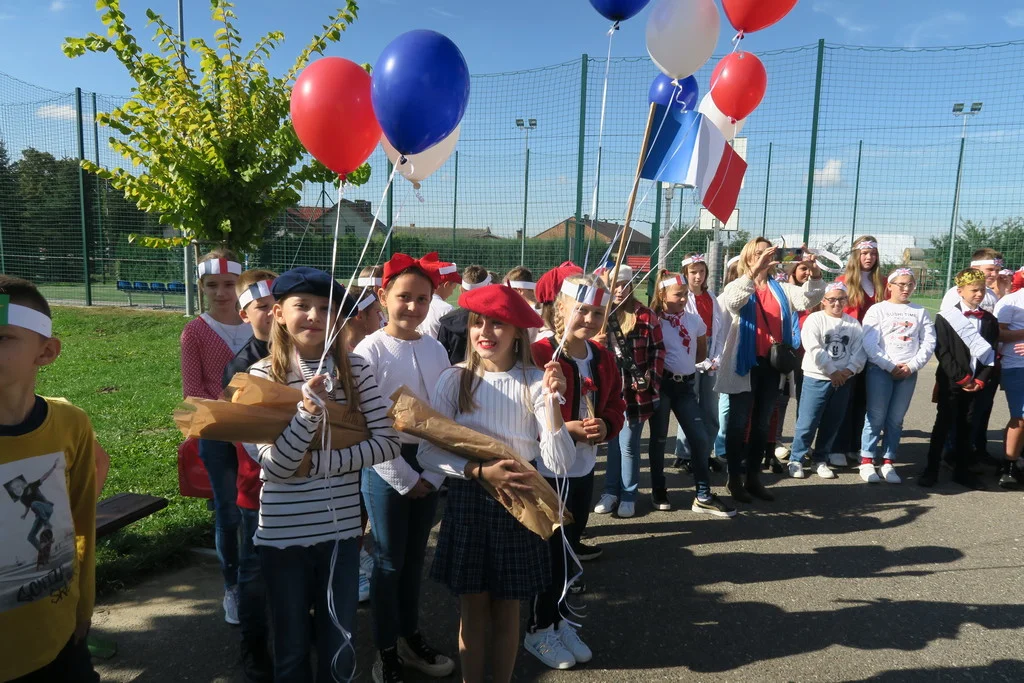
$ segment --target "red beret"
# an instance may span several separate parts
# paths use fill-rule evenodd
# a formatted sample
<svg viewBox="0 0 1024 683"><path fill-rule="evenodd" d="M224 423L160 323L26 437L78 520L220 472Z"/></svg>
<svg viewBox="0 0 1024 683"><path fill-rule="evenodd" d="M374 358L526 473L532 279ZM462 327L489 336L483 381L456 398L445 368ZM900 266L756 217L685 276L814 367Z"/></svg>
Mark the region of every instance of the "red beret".
<svg viewBox="0 0 1024 683"><path fill-rule="evenodd" d="M458 303L461 308L489 317L496 319L519 328L539 328L544 326L544 322L527 301L513 289L504 284L494 284L463 292L458 299Z"/></svg>
<svg viewBox="0 0 1024 683"><path fill-rule="evenodd" d="M383 286L387 287L391 278L410 268L415 268L422 272L431 282L433 287L436 288L441 280L436 265L437 261L431 261L424 259L415 259L403 253L396 253L392 257L384 266L383 277Z"/></svg>
<svg viewBox="0 0 1024 683"><path fill-rule="evenodd" d="M575 264L571 261L566 261L543 275L537 280L535 292L535 295L539 303L553 303L557 296L565 279L570 276L584 273L583 269Z"/></svg>

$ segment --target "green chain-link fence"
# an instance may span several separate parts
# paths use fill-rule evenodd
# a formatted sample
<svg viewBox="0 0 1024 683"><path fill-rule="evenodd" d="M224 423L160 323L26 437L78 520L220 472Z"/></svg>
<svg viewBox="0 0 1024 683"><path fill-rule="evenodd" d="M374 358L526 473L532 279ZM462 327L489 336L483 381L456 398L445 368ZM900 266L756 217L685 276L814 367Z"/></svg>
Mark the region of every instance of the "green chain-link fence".
<svg viewBox="0 0 1024 683"><path fill-rule="evenodd" d="M883 261L890 265L910 260L923 276L926 295L939 292L945 284L953 232L953 271L967 264L971 250L983 246L1001 247L1011 268L1024 264L1024 126L1020 122L1024 96L1015 67L1024 61L1024 41L955 48L885 49L820 43L760 54L769 73L768 94L743 131L749 167L739 204L739 234L726 233L726 242L754 234L847 253L853 235L872 234L880 240ZM647 112L646 91L656 71L647 58L594 59L584 56L576 61L527 71L475 76L456 154L417 191L399 177L389 198L383 195L390 169L381 149L370 158L374 176L364 187L347 190L338 205L338 187L307 186L301 203L269 225L262 248L247 256L248 263L282 270L299 264L328 267L335 221L341 233L339 278L349 276L374 218L395 228L391 249L416 254L434 250L464 266L476 262L500 274L524 261L538 273L569 257L594 267L624 214ZM132 304L182 306L181 295L139 289L186 281L181 250L156 251L129 244L129 233L161 234L156 220L139 212L103 182L78 171L77 159L83 155L108 168L121 163L106 144L109 132L93 124L95 111L108 111L125 100L114 96L52 91L0 75L0 270L36 279L54 301L74 303ZM646 181L641 185L629 254L656 257L660 234L672 242L700 218L692 189L665 190ZM594 193L605 66L609 75L598 192ZM684 249L705 249L710 232L694 232L666 262L676 265ZM380 230L368 258L374 262L383 247ZM712 61L696 76L703 87L709 82Z"/></svg>

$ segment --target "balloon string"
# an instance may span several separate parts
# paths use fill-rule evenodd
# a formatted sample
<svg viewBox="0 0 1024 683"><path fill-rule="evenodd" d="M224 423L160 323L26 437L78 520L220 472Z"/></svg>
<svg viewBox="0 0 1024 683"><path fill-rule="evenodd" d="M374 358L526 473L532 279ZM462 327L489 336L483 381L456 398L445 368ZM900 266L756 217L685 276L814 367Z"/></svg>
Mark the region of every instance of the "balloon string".
<svg viewBox="0 0 1024 683"><path fill-rule="evenodd" d="M595 227L602 160L603 150L603 138L605 123L612 48L614 34L618 27L617 21L608 32L608 44L606 60L606 66L603 83L602 101L599 128L597 161L593 186L590 219L590 231L587 241L587 247L583 267L585 272L587 271L589 258Z"/></svg>
<svg viewBox="0 0 1024 683"><path fill-rule="evenodd" d="M337 209L332 241L332 254L330 275L333 284L336 268L342 203L344 196L344 177L339 175ZM319 375L324 367L325 360L331 347L329 343L332 326L337 325L337 318L334 314L333 302L334 286L329 289L328 316L328 333L325 337L324 348L315 374Z"/></svg>
<svg viewBox="0 0 1024 683"><path fill-rule="evenodd" d="M635 273L633 277L628 284L634 288L638 287L654 273L655 269L652 263L652 267L648 269L647 273L634 283L633 281L639 276L639 272ZM696 224L690 226L685 232L665 254L665 258L675 250L696 227ZM620 304L615 305L611 310L609 315L615 315L619 308L628 300L624 299Z"/></svg>

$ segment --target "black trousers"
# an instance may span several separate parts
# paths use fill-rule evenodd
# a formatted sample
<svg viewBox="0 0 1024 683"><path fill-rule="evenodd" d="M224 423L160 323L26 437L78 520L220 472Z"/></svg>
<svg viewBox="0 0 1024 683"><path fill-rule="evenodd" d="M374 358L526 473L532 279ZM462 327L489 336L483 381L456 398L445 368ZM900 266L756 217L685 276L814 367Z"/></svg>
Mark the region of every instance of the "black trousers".
<svg viewBox="0 0 1024 683"><path fill-rule="evenodd" d="M780 373L772 367L766 358L759 357L756 364L749 372L751 391L729 395L729 413L726 431L726 452L730 478L738 477L743 471L744 462L748 473L758 473L768 435L769 426L779 393Z"/></svg>
<svg viewBox="0 0 1024 683"><path fill-rule="evenodd" d="M90 655L85 638L75 644L73 636L54 660L45 666L35 671L13 680L11 683L98 683L100 678L93 668Z"/></svg>
<svg viewBox="0 0 1024 683"><path fill-rule="evenodd" d="M851 453L859 453L861 449L861 441L866 413L866 372L861 372L852 378L853 385L846 413L837 434L833 447L834 452L846 454Z"/></svg>
<svg viewBox="0 0 1024 683"><path fill-rule="evenodd" d="M584 476L566 479L567 487L563 497L567 509L573 516L574 522L555 532L549 539L549 545L551 560L551 582L546 590L534 597L529 627L531 631L543 629L561 622L560 601L566 579L571 579L577 568L563 548L562 533L573 548L577 546L590 514L594 484L594 471ZM547 479L548 483L556 490L556 483L554 479ZM567 558L569 562L568 571L566 567Z"/></svg>
<svg viewBox="0 0 1024 683"><path fill-rule="evenodd" d="M977 412L985 409L986 404L980 392L966 392L958 388L953 388L948 379L941 372L937 380L937 396L938 400L936 420L933 427L929 444L927 469L934 473L938 472L943 451L951 430L954 432L953 452L956 470L966 470L972 459L972 438L971 427ZM991 401L987 405L991 410Z"/></svg>

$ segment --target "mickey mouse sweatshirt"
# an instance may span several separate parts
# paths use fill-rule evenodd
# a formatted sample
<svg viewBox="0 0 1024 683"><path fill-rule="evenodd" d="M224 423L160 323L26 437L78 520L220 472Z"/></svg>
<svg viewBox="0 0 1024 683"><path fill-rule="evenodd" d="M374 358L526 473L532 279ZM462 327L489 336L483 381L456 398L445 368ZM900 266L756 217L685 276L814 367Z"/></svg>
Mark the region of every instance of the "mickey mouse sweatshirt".
<svg viewBox="0 0 1024 683"><path fill-rule="evenodd" d="M808 315L801 333L801 340L805 353L802 363L802 367L805 377L821 380L829 380L832 373L846 369L856 374L862 371L866 362L866 355L863 346L863 332L861 324L847 313L840 318L831 317L822 310Z"/></svg>

